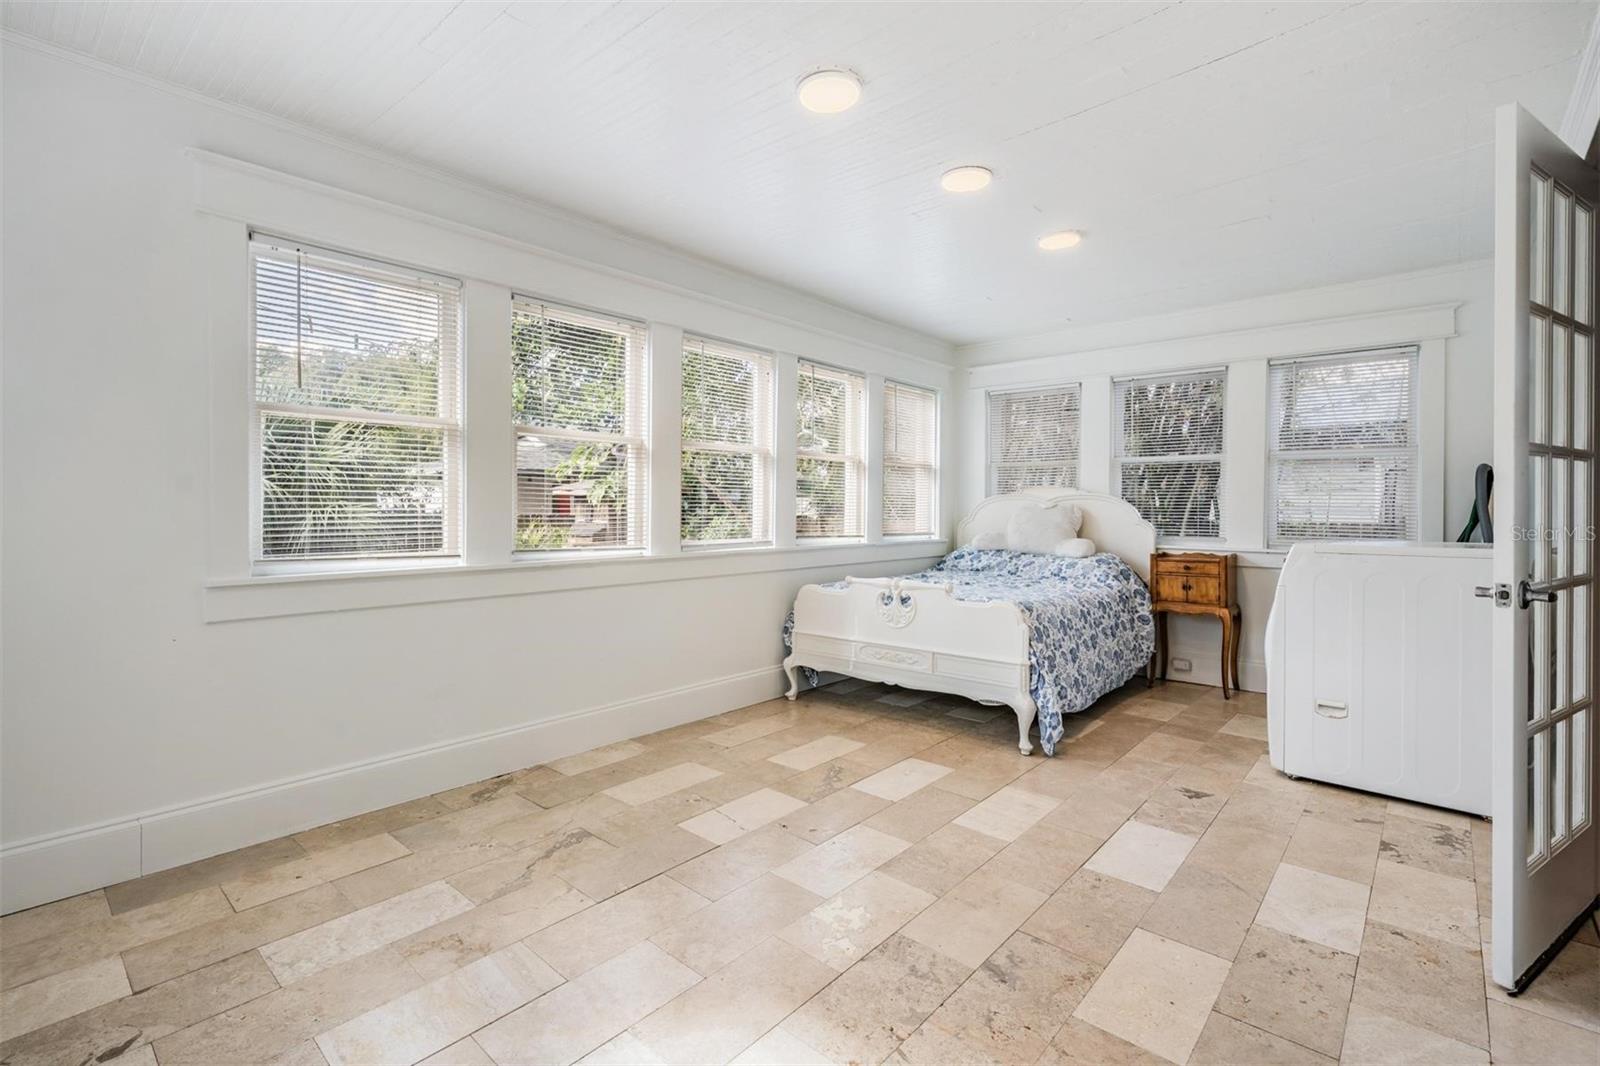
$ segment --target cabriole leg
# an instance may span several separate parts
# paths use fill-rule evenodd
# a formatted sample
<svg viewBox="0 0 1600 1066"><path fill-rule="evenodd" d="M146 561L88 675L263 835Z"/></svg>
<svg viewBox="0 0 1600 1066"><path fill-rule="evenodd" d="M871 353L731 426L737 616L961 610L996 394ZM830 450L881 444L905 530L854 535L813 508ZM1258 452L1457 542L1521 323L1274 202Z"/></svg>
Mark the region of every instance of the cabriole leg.
<svg viewBox="0 0 1600 1066"><path fill-rule="evenodd" d="M799 690L798 681L798 670L792 663L790 659L785 659L783 666L789 681L789 688L785 697L791 701L796 699Z"/></svg>
<svg viewBox="0 0 1600 1066"><path fill-rule="evenodd" d="M1019 752L1025 756L1031 755L1033 749L1030 739L1029 732L1037 713L1036 703L1029 697L1025 697L1015 705L1015 712L1018 720L1019 736Z"/></svg>

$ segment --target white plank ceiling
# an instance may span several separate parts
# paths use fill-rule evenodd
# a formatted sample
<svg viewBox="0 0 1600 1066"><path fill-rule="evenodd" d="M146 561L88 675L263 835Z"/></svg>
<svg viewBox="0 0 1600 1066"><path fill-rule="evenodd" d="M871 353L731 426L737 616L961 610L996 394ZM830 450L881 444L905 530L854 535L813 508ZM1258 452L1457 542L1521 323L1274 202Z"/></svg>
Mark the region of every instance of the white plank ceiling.
<svg viewBox="0 0 1600 1066"><path fill-rule="evenodd" d="M959 343L1028 334L1074 322L1103 322L1489 255L1492 108L1515 99L1552 127L1561 119L1596 3L1081 3L883 4L513 3L7 3L2 17L8 30L550 204ZM866 79L862 104L841 116L812 116L795 102L795 78L822 65L849 65ZM997 180L985 193L957 198L937 188L942 169L967 162L992 166ZM1034 248L1037 235L1061 227L1087 232L1080 248L1051 256Z"/></svg>

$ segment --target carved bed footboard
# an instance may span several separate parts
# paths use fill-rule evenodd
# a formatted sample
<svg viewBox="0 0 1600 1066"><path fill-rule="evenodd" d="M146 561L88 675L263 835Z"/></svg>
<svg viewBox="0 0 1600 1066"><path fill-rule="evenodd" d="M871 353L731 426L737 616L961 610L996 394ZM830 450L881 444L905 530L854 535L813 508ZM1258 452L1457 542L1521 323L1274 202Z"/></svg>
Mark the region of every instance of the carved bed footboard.
<svg viewBox="0 0 1600 1066"><path fill-rule="evenodd" d="M842 588L810 584L801 589L795 602L792 651L783 664L790 682L789 699L798 695L798 669L808 667L870 680L1009 705L1017 713L1020 751L1025 755L1033 751L1028 732L1038 711L1029 693L1028 628L1021 611L1012 603L961 602L951 596L948 585L889 578L873 579L848 578Z"/></svg>

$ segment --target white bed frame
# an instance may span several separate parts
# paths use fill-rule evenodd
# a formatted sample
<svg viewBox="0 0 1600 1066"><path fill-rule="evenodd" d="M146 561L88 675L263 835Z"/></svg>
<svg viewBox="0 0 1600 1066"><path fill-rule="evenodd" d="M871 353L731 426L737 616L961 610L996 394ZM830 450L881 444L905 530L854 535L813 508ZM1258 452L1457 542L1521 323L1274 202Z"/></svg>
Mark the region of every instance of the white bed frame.
<svg viewBox="0 0 1600 1066"><path fill-rule="evenodd" d="M1021 754L1032 754L1029 732L1038 710L1029 693L1028 629L1021 612L1013 603L963 603L950 596L948 585L883 578L846 578L843 589L807 584L797 594L791 654L782 663L790 681L789 700L799 692L798 669L806 667L904 687L962 695L972 699L1012 707L1017 716ZM1066 500L1077 505L1084 515L1080 536L1093 540L1097 550L1116 553L1148 584L1150 557L1155 545L1155 529L1129 504L1117 497L1051 488L988 497L957 525L957 544L964 546L986 531L1003 531L1020 508Z"/></svg>

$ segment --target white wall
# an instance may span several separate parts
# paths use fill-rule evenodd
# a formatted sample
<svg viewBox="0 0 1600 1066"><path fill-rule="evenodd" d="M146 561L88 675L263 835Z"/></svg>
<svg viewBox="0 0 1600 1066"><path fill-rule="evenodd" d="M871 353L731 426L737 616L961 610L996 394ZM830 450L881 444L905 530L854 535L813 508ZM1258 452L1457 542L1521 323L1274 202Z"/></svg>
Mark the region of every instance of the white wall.
<svg viewBox="0 0 1600 1066"><path fill-rule="evenodd" d="M0 831L4 910L99 885L518 766L776 695L781 689L779 624L799 584L842 575L905 572L942 548L932 543L782 551L760 558L635 560L614 571L481 568L438 596L428 578L336 582L296 593L218 585L214 558L216 485L231 483L214 468L212 379L231 356L208 329L205 255L219 215L197 215L195 148L272 168L503 241L507 268L575 287L546 293L629 314L636 301L674 310L679 325L949 391L951 354L944 344L608 230L604 227L347 148L289 127L7 40L4 47L4 467ZM956 404L945 403L945 468L954 457ZM365 210L354 199L328 226Z"/></svg>
<svg viewBox="0 0 1600 1066"><path fill-rule="evenodd" d="M1084 433L1079 480L1085 489L1112 492L1110 377L1198 366L1229 365L1224 493L1224 539L1218 549L1239 553L1239 593L1244 631L1240 677L1246 688L1265 691L1263 638L1283 555L1265 549L1266 361L1276 357L1417 342L1422 349L1423 494L1425 536L1452 541L1464 524L1472 503L1476 465L1492 461L1492 268L1488 261L1299 292L1134 321L1063 329L1046 334L958 349L966 365L962 423L968 432L955 475L958 511L985 495L984 407L987 390L1076 381L1084 382ZM1194 660L1194 672L1170 677L1218 684L1221 633L1215 620L1179 617L1171 620L1172 654Z"/></svg>

